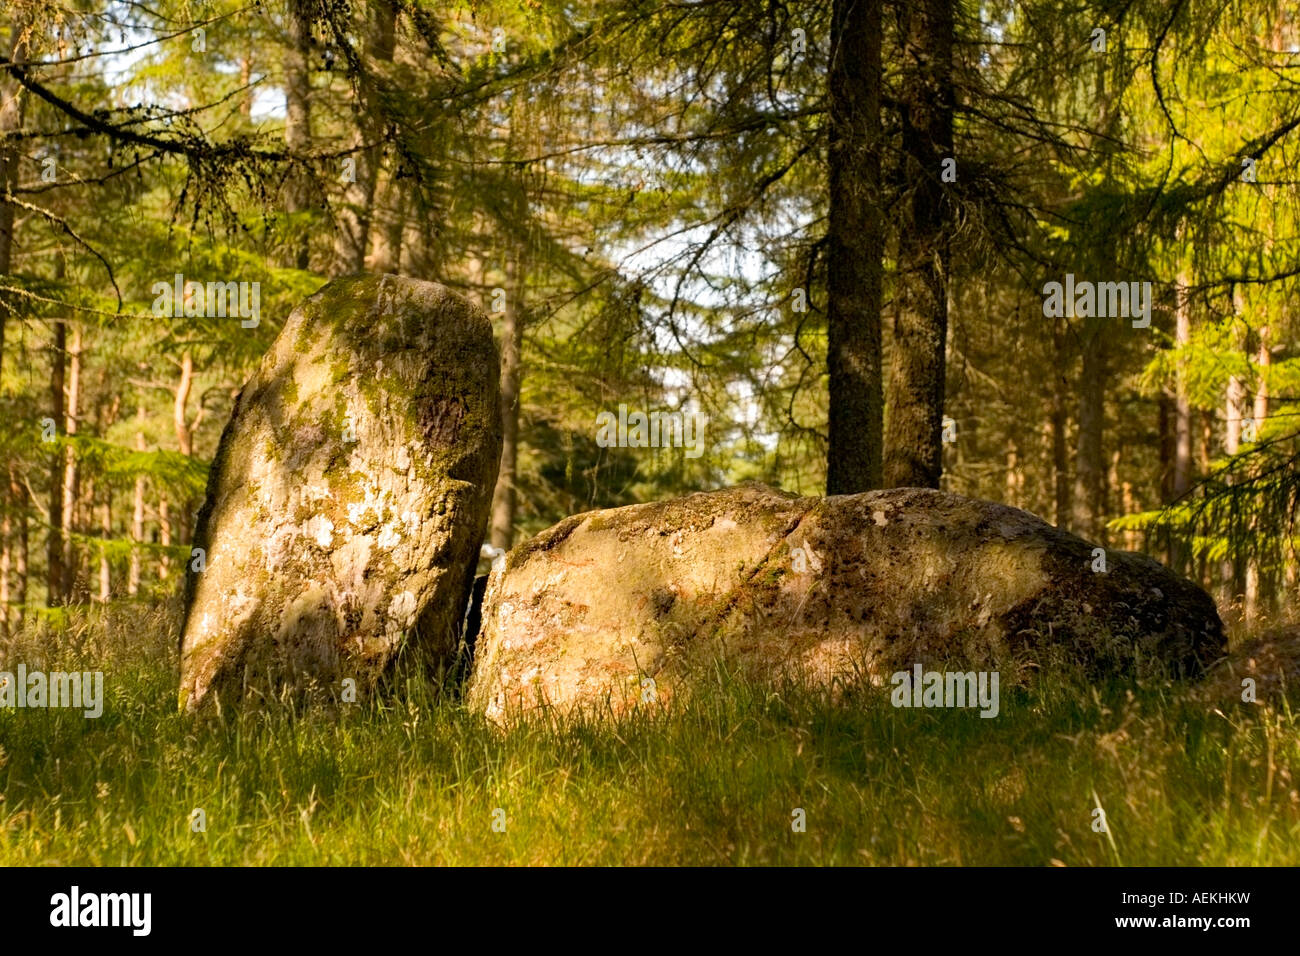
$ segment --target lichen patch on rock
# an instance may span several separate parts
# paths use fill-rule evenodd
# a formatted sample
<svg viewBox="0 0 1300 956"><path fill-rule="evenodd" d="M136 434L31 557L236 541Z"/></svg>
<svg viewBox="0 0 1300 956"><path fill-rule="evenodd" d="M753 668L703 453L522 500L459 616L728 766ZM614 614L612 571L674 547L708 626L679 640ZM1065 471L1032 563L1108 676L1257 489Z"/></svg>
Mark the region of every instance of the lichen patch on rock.
<svg viewBox="0 0 1300 956"><path fill-rule="evenodd" d="M286 684L328 686L352 677L364 689L389 668L403 645L418 649L436 663L454 654L501 454L497 357L489 321L476 307L436 284L389 275L355 277L332 282L297 308L240 394L217 450L194 544L206 550L206 567L187 577L182 644L181 706L193 712L212 698L276 692Z"/></svg>

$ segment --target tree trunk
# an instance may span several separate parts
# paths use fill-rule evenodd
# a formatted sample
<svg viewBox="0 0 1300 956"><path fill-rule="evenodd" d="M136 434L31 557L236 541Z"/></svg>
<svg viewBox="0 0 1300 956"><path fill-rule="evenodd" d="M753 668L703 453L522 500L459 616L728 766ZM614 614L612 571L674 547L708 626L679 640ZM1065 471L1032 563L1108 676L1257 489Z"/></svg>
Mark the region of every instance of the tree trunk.
<svg viewBox="0 0 1300 956"><path fill-rule="evenodd" d="M49 497L49 532L47 544L47 606L56 608L61 602L64 577L63 561L65 542L65 531L63 506L64 496L63 485L65 457L61 446L57 446L51 458ZM51 357L51 418L56 424L64 421L66 350L66 323L57 320L54 325L54 339Z"/></svg>
<svg viewBox="0 0 1300 956"><path fill-rule="evenodd" d="M128 569L127 592L129 596L134 597L138 594L141 577L141 547L144 537L145 490L146 477L141 473L135 480L131 534L133 544ZM136 434L136 449L142 452L146 450L145 438L142 430L145 417L145 408L141 403L137 409L137 418L140 428Z"/></svg>
<svg viewBox="0 0 1300 956"><path fill-rule="evenodd" d="M1272 551L1268 536L1259 535L1257 515L1250 518L1250 539L1253 543L1253 549L1246 558L1244 590L1245 594L1244 607L1245 620L1249 624L1255 624L1262 609L1267 608L1271 595L1270 580L1261 567L1261 557L1269 557ZM1268 345L1268 329L1266 325L1259 330L1259 345L1256 356L1256 362L1259 373L1254 396L1252 414L1255 437L1258 438L1268 414L1269 404L1266 373L1271 361Z"/></svg>
<svg viewBox="0 0 1300 956"><path fill-rule="evenodd" d="M289 153L299 156L305 153L311 146L310 109L310 84L309 61L311 45L310 25L303 0L291 0L286 19L288 41L284 56L286 109L285 118L285 143ZM305 168L296 165L289 173L286 183L285 210L292 217L309 209L311 199L310 176ZM309 247L308 234L299 223L293 223L288 264L299 269L307 269L309 265Z"/></svg>
<svg viewBox="0 0 1300 956"><path fill-rule="evenodd" d="M6 507L0 522L0 638L6 639L10 636L9 611L11 598L10 591L10 577L12 557L11 552L11 541L13 529L12 514ZM8 495L6 485L6 500Z"/></svg>
<svg viewBox="0 0 1300 956"><path fill-rule="evenodd" d="M1018 448L1014 440L1008 437L1005 448L1005 500L1007 504L1016 507L1021 507L1021 493L1024 477L1020 469L1018 458Z"/></svg>
<svg viewBox="0 0 1300 956"><path fill-rule="evenodd" d="M828 282L828 323L829 435L827 465L827 494L855 493L882 486L883 381L881 347L881 318L885 228L881 206L881 119L880 110L882 10L881 0L833 0L830 60Z"/></svg>
<svg viewBox="0 0 1300 956"><path fill-rule="evenodd" d="M1241 427L1246 391L1239 378L1231 375L1226 386L1224 451L1229 457L1240 452ZM1221 566L1222 591L1220 600L1224 606L1236 609L1244 589L1240 548L1231 545L1227 556ZM1235 507L1227 532L1235 538L1245 530L1239 527ZM1239 288L1234 295L1234 307L1237 314L1241 314L1243 305ZM1230 484L1234 483L1231 474L1224 479Z"/></svg>
<svg viewBox="0 0 1300 956"><path fill-rule="evenodd" d="M1122 514L1127 515L1134 514L1138 509L1134 497L1132 483L1124 480L1120 485L1121 503ZM1134 551L1141 549L1141 544L1139 532L1131 530L1124 532L1124 545L1126 550Z"/></svg>
<svg viewBox="0 0 1300 956"><path fill-rule="evenodd" d="M1055 369L1051 399L1052 460L1054 481L1054 519L1056 526L1064 530L1069 530L1072 506L1068 453L1068 403L1069 383L1066 371L1068 367L1063 318L1057 317L1053 331L1053 353Z"/></svg>
<svg viewBox="0 0 1300 956"><path fill-rule="evenodd" d="M886 487L912 486L938 488L942 466L941 426L945 391L947 308L952 207L941 179L943 159L953 158L953 128L954 92L952 74L954 34L953 0L921 0L900 6L901 67L901 143L911 200L902 207L896 292L899 305L894 328L883 478Z"/></svg>
<svg viewBox="0 0 1300 956"><path fill-rule="evenodd" d="M192 431L188 421L187 407L193 384L193 360L191 351L187 349L182 356L181 367L181 376L176 389L173 408L174 427L180 452L188 457L193 454Z"/></svg>
<svg viewBox="0 0 1300 956"><path fill-rule="evenodd" d="M7 72L0 75L0 275L11 274L16 207L7 199L17 184L21 150L12 138L23 126L23 91L16 78ZM16 631L15 617L22 611L11 612L10 577L14 562L14 514L23 508L22 521L25 527L25 496L21 505L16 493L16 464L11 462L0 499L0 510L4 511L3 528L0 533L0 635L7 636ZM24 13L15 18L6 52L11 62L27 60L30 17ZM0 297L0 383L2 383L7 323L12 306L6 297Z"/></svg>
<svg viewBox="0 0 1300 956"><path fill-rule="evenodd" d="M74 325L68 352L68 387L65 417L65 433L69 440L65 453L63 484L64 557L62 595L64 603L72 603L77 586L80 565L78 548L73 537L78 527L78 513L80 474L78 455L70 440L77 435L80 410L82 337L80 327Z"/></svg>
<svg viewBox="0 0 1300 956"><path fill-rule="evenodd" d="M104 546L101 550L99 564L99 589L98 598L100 602L108 602L111 598L111 566L107 546L112 537L112 488L105 483L103 489L103 499L100 510L100 528L102 535L101 539Z"/></svg>
<svg viewBox="0 0 1300 956"><path fill-rule="evenodd" d="M1078 423L1073 501L1072 532L1089 541L1105 546L1104 514L1105 510L1104 445L1105 394L1107 379L1107 357L1105 348L1106 324L1110 319L1084 318L1081 332L1082 358L1079 386Z"/></svg>
<svg viewBox="0 0 1300 956"><path fill-rule="evenodd" d="M353 274L364 270L374 206L383 127L383 114L372 89L368 89L370 96L358 107L354 139L355 151L350 155L355 161L354 178L344 188L343 204L335 234L334 257L331 274L336 276ZM396 6L389 0L378 0L371 5L367 36L367 65L372 69L378 65L392 62L395 46ZM380 82L387 78L381 69Z"/></svg>
<svg viewBox="0 0 1300 956"><path fill-rule="evenodd" d="M165 549L170 547L172 543L172 527L170 517L170 507L168 499L165 494L160 496L158 509L160 544L163 550L159 559L159 570L158 575L160 580L166 580L170 572L170 555Z"/></svg>
<svg viewBox="0 0 1300 956"><path fill-rule="evenodd" d="M524 272L520 240L512 242L506 270L506 300L501 329L501 383L502 455L491 508L490 542L494 548L509 550L513 542L514 522L517 503L516 488L521 382L521 357L525 311L524 296Z"/></svg>
<svg viewBox="0 0 1300 956"><path fill-rule="evenodd" d="M23 128L24 99L22 87L11 73L0 74L0 275L11 273L16 207L6 199L17 184L21 149L12 136ZM30 14L25 12L15 16L7 51L10 61L25 61L28 57L29 44ZM5 345L5 334L10 305L7 301L0 300L0 370L2 370Z"/></svg>
<svg viewBox="0 0 1300 956"><path fill-rule="evenodd" d="M403 193L403 184L390 175L378 205L378 223L374 233L374 241L370 264L370 271L381 274L385 273L400 274L402 270L401 260L405 220Z"/></svg>
<svg viewBox="0 0 1300 956"><path fill-rule="evenodd" d="M1188 389L1186 363L1186 356L1177 359L1177 379L1174 422L1175 448L1173 479L1173 492L1176 499L1185 494L1191 485L1192 435L1191 410ZM1190 296L1188 290L1191 280L1184 274L1180 274L1177 290L1175 341L1176 348L1185 348L1191 343Z"/></svg>
<svg viewBox="0 0 1300 956"><path fill-rule="evenodd" d="M10 617L11 629L15 631L22 626L28 596L29 578L29 549L28 494L26 484L19 479L16 466L12 464L9 472L10 484L10 499L16 509L17 531L17 545L14 551L14 575L15 581L14 604Z"/></svg>

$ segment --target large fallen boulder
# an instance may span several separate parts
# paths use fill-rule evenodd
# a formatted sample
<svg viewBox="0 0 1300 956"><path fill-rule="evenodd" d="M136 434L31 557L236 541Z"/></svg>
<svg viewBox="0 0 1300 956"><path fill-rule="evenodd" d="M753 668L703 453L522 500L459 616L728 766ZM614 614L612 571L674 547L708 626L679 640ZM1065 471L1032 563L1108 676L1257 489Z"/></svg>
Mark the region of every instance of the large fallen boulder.
<svg viewBox="0 0 1300 956"><path fill-rule="evenodd" d="M907 488L825 498L799 498L754 485L667 501L575 515L513 550L490 577L468 695L471 706L496 721L544 703L561 710L589 706L615 713L649 702L663 706L722 660L729 671L753 678L805 680L835 690L861 680L877 684L912 668L999 671L1003 687L1060 664L1083 668L1083 672L1158 672L1176 676L1198 673L1225 650L1222 625L1209 595L1145 555L1099 549L1019 509L930 490Z"/></svg>
<svg viewBox="0 0 1300 956"><path fill-rule="evenodd" d="M181 642L181 708L192 712L208 701L314 686L357 690L372 686L406 646L437 667L454 655L501 455L497 359L490 323L481 310L436 284L388 275L334 280L296 309L238 399L219 445L196 530Z"/></svg>

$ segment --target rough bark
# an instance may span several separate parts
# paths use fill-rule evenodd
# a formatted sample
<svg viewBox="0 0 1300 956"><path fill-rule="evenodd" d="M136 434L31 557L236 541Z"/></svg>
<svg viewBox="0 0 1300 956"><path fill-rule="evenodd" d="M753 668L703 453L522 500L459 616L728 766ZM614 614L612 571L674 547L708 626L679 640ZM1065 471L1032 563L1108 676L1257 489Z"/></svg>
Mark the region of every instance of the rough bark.
<svg viewBox="0 0 1300 956"><path fill-rule="evenodd" d="M953 77L954 12L952 0L921 0L900 6L902 50L900 103L905 176L911 199L902 206L895 296L900 301L894 325L883 475L885 487L938 487L942 468L941 425L944 407L949 266L952 207L941 179L941 161L953 157Z"/></svg>
<svg viewBox="0 0 1300 956"><path fill-rule="evenodd" d="M827 467L827 494L853 493L879 487L882 481L883 402L882 383L881 322L884 242L885 231L881 206L881 121L880 110L882 7L880 0L835 0L832 13L828 170L829 186L829 223L827 236L829 427Z"/></svg>

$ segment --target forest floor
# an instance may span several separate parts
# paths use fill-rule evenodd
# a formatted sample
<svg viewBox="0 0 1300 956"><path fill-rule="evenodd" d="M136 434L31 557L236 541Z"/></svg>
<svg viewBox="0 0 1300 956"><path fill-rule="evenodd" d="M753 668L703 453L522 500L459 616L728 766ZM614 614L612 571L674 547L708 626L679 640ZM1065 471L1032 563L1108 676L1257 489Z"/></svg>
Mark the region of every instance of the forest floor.
<svg viewBox="0 0 1300 956"><path fill-rule="evenodd" d="M1096 685L1062 680L1030 692L1003 689L1000 715L989 721L973 710L894 709L885 690L846 705L790 690L777 693L722 679L703 702L679 713L633 716L613 724L537 719L505 734L468 713L460 703L412 686L392 700L296 714L276 706L197 723L178 714L175 608L117 609L27 635L0 658L50 670L103 670L106 702L96 720L70 709L0 709L0 865L512 864L1205 865L1300 865L1300 728L1295 687L1247 705L1188 685Z"/></svg>

